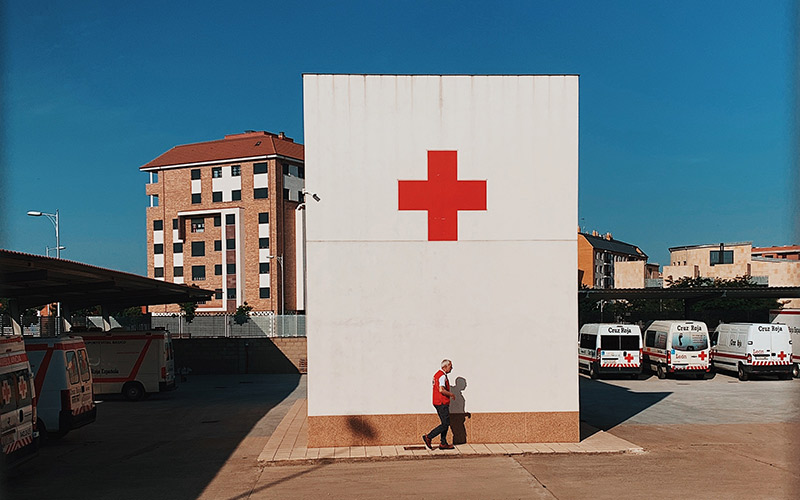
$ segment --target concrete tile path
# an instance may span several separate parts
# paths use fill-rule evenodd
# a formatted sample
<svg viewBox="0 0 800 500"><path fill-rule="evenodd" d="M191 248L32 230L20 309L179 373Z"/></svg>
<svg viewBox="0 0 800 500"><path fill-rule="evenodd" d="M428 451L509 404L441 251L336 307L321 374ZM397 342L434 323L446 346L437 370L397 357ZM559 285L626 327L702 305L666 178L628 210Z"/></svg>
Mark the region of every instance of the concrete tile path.
<svg viewBox="0 0 800 500"><path fill-rule="evenodd" d="M583 453L634 453L643 452L642 448L625 440L582 423L582 435L592 434L579 443L509 443L487 444L459 444L452 450L439 450L417 449L422 443L412 443L394 446L365 446L318 448L307 448L308 436L307 399L298 399L275 430L257 460L263 464L294 463L327 459L404 459L453 455L485 456L496 455ZM413 445L414 449L405 449Z"/></svg>

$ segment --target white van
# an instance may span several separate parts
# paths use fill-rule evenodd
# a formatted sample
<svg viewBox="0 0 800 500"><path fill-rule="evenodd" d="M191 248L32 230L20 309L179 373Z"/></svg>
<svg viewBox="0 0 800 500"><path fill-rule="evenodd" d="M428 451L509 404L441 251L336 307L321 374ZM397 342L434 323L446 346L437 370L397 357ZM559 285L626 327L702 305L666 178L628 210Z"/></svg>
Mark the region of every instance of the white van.
<svg viewBox="0 0 800 500"><path fill-rule="evenodd" d="M788 327L793 346L800 346L800 309L778 309L770 311L770 322L784 324ZM795 378L800 378L800 347L793 347L792 360L792 373Z"/></svg>
<svg viewBox="0 0 800 500"><path fill-rule="evenodd" d="M1 467L10 469L36 456L38 452L38 433L35 427L36 413L34 404L35 392L33 377L21 335L0 335L0 442L3 454Z"/></svg>
<svg viewBox="0 0 800 500"><path fill-rule="evenodd" d="M611 324L595 324L584 324L580 329L579 338L578 368L588 372L591 378L596 378L601 374L630 374L632 378L637 378L641 372L642 341L639 327L635 325Z"/></svg>
<svg viewBox="0 0 800 500"><path fill-rule="evenodd" d="M173 390L177 387L175 378L174 357L171 335L166 330L142 331L133 331L114 330L103 332L89 332L82 334L87 347L94 383L95 394L122 394L127 400L138 401L150 393Z"/></svg>
<svg viewBox="0 0 800 500"><path fill-rule="evenodd" d="M782 379L790 379L792 367L792 342L787 325L780 324L730 323L732 324L720 324L712 335L712 346L711 354L713 366L716 370L726 370L738 373L739 380L746 381L751 374L775 374Z"/></svg>
<svg viewBox="0 0 800 500"><path fill-rule="evenodd" d="M663 379L670 373L694 374L699 379L703 379L710 370L710 362L709 337L707 328L704 322L684 320L672 320L668 321L655 321L646 328L644 339L644 353L643 368L649 370L656 370L659 379Z"/></svg>
<svg viewBox="0 0 800 500"><path fill-rule="evenodd" d="M96 407L94 402L91 372L89 368L87 351L82 338L78 336L67 335L58 337L25 337L25 346L35 378L37 418L37 429L43 437L58 438L72 430L94 422L96 418Z"/></svg>

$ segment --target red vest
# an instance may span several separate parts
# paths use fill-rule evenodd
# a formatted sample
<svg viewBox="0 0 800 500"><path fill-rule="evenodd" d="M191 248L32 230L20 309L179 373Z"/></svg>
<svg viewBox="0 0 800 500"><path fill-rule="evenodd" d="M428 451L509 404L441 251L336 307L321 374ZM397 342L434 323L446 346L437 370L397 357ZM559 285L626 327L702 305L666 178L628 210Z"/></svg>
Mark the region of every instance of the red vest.
<svg viewBox="0 0 800 500"><path fill-rule="evenodd" d="M450 391L450 387L449 380L443 370L439 370L433 377L433 404L438 405L449 404L450 400L449 397L444 395L440 393L438 380L443 374L445 377L445 389Z"/></svg>

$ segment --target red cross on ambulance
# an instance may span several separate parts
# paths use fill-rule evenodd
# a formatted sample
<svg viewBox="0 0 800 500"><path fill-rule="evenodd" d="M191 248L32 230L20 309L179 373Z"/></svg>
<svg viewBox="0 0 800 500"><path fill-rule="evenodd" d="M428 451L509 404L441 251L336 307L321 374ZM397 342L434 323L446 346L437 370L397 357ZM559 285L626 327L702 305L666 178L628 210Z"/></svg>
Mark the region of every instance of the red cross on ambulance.
<svg viewBox="0 0 800 500"><path fill-rule="evenodd" d="M2 385L2 398L5 405L9 404L11 400L12 392L11 387L7 380L3 380Z"/></svg>
<svg viewBox="0 0 800 500"><path fill-rule="evenodd" d="M625 357L623 358L629 363L631 363L633 359L633 357L631 353L627 353Z"/></svg>
<svg viewBox="0 0 800 500"><path fill-rule="evenodd" d="M706 351L701 351L699 355L698 356L702 361L706 361L705 360L707 356L705 352Z"/></svg>
<svg viewBox="0 0 800 500"><path fill-rule="evenodd" d="M458 211L464 210L487 211L487 193L485 180L457 180L457 151L428 151L428 180L398 180L398 190L399 210L428 211L428 241L458 241Z"/></svg>
<svg viewBox="0 0 800 500"><path fill-rule="evenodd" d="M786 355L783 350L782 350L778 356L779 357L781 361L785 361L784 360L786 356Z"/></svg>
<svg viewBox="0 0 800 500"><path fill-rule="evenodd" d="M19 378L18 383L18 392L21 399L27 399L28 385L24 378Z"/></svg>

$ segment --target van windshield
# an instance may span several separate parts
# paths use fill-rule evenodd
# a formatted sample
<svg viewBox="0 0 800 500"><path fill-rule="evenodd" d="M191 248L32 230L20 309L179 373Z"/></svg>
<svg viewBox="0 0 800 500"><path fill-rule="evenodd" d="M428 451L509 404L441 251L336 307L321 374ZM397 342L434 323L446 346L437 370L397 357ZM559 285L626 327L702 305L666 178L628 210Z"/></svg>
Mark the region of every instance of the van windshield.
<svg viewBox="0 0 800 500"><path fill-rule="evenodd" d="M704 350L708 348L708 338L706 332L675 332L673 336L672 348L676 350L685 351L693 351Z"/></svg>

